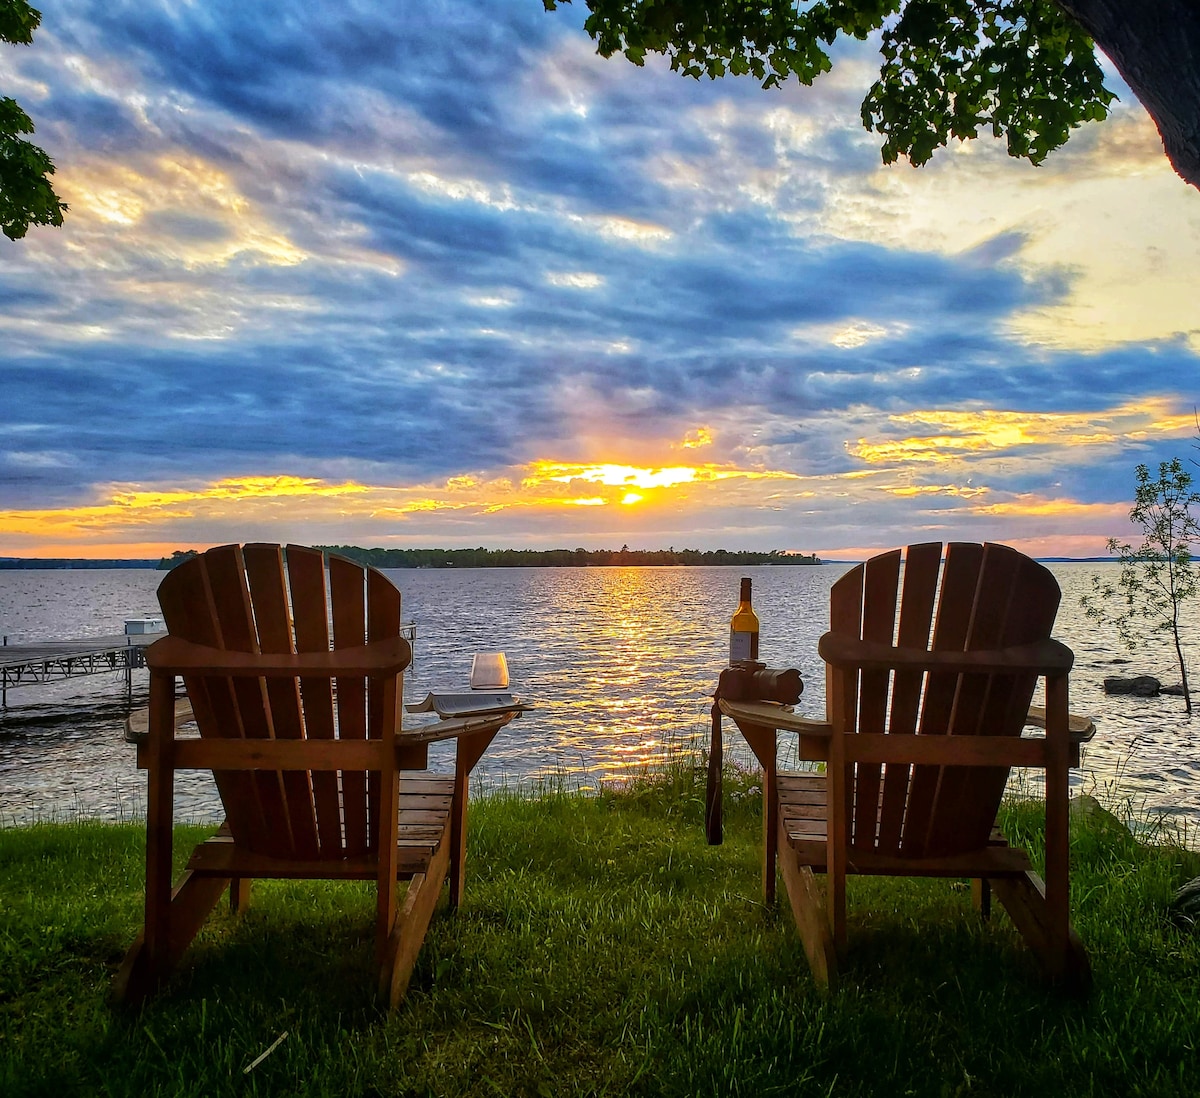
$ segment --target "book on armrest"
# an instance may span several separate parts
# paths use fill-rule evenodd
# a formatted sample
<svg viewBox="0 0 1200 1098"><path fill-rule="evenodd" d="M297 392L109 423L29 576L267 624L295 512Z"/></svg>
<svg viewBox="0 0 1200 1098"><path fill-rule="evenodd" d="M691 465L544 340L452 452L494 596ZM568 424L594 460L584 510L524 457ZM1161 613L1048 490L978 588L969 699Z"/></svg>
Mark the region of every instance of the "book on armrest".
<svg viewBox="0 0 1200 1098"><path fill-rule="evenodd" d="M436 712L442 719L456 717L526 709L513 693L475 690L466 692L430 692L421 701L406 704L405 708L409 713Z"/></svg>

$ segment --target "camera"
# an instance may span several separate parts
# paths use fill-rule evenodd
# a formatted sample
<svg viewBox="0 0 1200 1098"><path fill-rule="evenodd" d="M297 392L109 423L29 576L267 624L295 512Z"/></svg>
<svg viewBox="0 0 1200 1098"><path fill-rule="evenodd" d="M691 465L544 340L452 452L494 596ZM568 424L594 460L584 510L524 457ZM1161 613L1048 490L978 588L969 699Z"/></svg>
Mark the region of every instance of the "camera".
<svg viewBox="0 0 1200 1098"><path fill-rule="evenodd" d="M717 696L730 701L767 701L783 704L795 704L799 699L804 687L797 669L772 669L757 661L740 661L720 672Z"/></svg>

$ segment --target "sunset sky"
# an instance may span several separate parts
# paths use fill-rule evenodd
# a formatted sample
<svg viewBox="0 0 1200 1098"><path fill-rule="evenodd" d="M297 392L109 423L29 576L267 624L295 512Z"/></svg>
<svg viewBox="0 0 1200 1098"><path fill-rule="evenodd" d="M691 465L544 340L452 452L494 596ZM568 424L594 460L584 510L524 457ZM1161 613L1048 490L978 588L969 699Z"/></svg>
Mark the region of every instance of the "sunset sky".
<svg viewBox="0 0 1200 1098"><path fill-rule="evenodd" d="M940 152L926 168L880 164L879 138L861 129L858 105L879 68L871 43L839 48L834 70L811 87L764 91L752 79L693 82L656 59L642 68L594 56L582 2L547 15L540 0L55 1L30 47L0 46L0 89L31 113L69 210L66 226L0 242L0 556L144 556L237 540L380 546L793 549L834 557L920 540L1002 540L1039 555L1100 555L1108 534L1127 536L1134 465L1192 456L1200 389L1200 194L1172 173L1153 127L1123 84L1111 119L1084 128L1040 169L1012 159L991 138Z"/></svg>

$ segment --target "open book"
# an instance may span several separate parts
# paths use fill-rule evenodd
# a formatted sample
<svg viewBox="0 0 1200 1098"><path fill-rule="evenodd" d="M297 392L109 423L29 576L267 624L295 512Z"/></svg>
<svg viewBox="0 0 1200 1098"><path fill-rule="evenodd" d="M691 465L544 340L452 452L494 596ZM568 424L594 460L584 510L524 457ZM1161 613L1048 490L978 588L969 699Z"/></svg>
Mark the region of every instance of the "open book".
<svg viewBox="0 0 1200 1098"><path fill-rule="evenodd" d="M435 712L442 718L494 713L521 709L525 708L512 693L475 690L464 692L430 692L419 702L405 704L409 713Z"/></svg>

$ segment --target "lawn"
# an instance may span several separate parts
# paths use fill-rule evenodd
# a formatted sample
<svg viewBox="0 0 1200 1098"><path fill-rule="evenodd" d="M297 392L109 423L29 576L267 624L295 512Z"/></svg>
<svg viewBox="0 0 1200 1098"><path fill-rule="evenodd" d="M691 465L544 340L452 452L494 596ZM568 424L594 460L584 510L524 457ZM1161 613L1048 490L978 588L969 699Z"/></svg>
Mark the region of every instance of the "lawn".
<svg viewBox="0 0 1200 1098"><path fill-rule="evenodd" d="M0 830L0 1092L7 1096L90 1094L570 1095L579 1094L1177 1095L1195 1092L1200 991L1200 933L1171 924L1167 906L1177 885L1200 873L1200 858L1164 840L1143 846L1104 813L1077 818L1072 843L1074 920L1092 955L1096 986L1085 1001L1046 987L1003 912L981 924L964 883L850 880L850 948L841 991L829 999L817 993L787 908L764 908L759 883L760 801L747 774L727 779L726 842L709 848L702 828L703 774L684 763L618 790L586 795L549 787L536 796L492 795L473 804L467 897L461 912L436 914L404 1005L390 1017L373 1006L371 886L258 883L248 916L214 915L171 984L139 1013L115 1008L107 1001L112 976L140 921L143 833L137 826L76 822ZM1002 826L1039 848L1042 824L1036 805L1007 804ZM182 858L205 829L181 827L176 848Z"/></svg>

